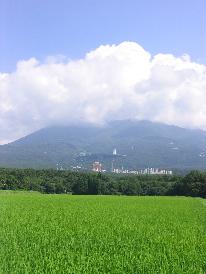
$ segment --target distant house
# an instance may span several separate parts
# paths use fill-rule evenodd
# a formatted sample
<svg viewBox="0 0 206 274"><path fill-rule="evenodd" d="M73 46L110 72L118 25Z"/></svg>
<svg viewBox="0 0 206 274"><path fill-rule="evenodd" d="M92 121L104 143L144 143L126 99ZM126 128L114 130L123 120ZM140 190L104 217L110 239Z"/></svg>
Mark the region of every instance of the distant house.
<svg viewBox="0 0 206 274"><path fill-rule="evenodd" d="M92 170L96 172L101 172L102 170L102 164L99 162L95 162L94 161Z"/></svg>

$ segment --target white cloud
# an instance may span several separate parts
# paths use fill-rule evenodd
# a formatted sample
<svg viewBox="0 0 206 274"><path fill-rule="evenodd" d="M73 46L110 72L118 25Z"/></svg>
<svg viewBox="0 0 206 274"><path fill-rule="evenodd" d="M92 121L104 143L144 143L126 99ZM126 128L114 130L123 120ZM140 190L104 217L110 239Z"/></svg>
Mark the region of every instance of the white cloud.
<svg viewBox="0 0 206 274"><path fill-rule="evenodd" d="M84 122L89 122L101 124L109 120L130 118L145 119L173 124L188 127L197 127L206 129L206 66L192 62L189 56L185 54L178 58L170 54L159 54L153 57L138 44L131 42L124 42L118 45L111 45L101 46L85 55L84 59L74 61L68 60L62 56L48 57L43 64L34 58L18 62L16 71L8 74L0 73L0 143L5 143L14 140L40 128L56 124L66 124Z"/></svg>

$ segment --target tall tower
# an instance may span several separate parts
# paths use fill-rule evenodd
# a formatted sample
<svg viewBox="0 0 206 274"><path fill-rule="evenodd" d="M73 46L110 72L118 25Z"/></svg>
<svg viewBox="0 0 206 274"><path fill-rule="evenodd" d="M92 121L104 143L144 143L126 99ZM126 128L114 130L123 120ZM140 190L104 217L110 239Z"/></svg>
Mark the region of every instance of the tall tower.
<svg viewBox="0 0 206 274"><path fill-rule="evenodd" d="M113 155L117 155L117 151L115 147L113 150Z"/></svg>

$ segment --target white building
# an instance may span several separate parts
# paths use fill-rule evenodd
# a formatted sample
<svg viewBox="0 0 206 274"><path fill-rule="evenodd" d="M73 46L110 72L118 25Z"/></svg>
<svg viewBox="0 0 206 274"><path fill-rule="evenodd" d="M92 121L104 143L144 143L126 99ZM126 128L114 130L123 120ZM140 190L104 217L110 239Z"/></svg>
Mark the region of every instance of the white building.
<svg viewBox="0 0 206 274"><path fill-rule="evenodd" d="M113 150L113 155L117 155L117 151L115 147Z"/></svg>

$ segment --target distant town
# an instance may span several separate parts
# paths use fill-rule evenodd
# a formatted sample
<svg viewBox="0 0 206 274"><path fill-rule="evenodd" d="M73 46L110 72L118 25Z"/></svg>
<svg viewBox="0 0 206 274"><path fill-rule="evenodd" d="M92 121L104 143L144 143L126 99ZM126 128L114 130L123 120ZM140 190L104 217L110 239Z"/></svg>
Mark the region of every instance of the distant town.
<svg viewBox="0 0 206 274"><path fill-rule="evenodd" d="M122 166L121 168L116 166L115 165L115 157L120 156L126 157L125 156L127 155L122 155L117 153L117 149L115 147L112 152L113 158L111 161L111 168L109 169L105 169L103 164L99 161L94 161L92 164L90 169L88 168L84 168L84 167L79 165L70 167L74 170L78 171L82 170L105 173L110 173L123 174L134 174L139 175L143 174L148 175L171 175L173 174L172 170L162 169L161 168L147 167L149 168L130 170L132 169L125 168ZM57 166L57 169L60 170L64 170L61 166Z"/></svg>
<svg viewBox="0 0 206 274"><path fill-rule="evenodd" d="M140 174L161 175L172 175L172 171L170 170L154 168L149 168L137 170L132 170L120 168L114 168L110 170L112 171L110 172L114 173L118 173L117 174L121 173L128 174ZM92 171L97 172L106 172L108 171L102 168L102 164L99 162L94 162L93 164Z"/></svg>

